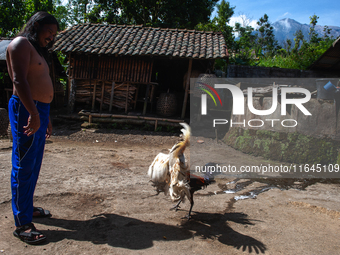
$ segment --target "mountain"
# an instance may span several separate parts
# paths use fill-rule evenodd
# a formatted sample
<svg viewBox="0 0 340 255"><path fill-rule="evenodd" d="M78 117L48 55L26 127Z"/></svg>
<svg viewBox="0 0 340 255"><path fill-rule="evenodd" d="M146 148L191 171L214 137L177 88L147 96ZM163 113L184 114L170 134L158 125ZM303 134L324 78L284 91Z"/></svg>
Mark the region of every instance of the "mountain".
<svg viewBox="0 0 340 255"><path fill-rule="evenodd" d="M293 19L286 18L272 23L274 30L275 37L279 44L282 46L286 39L290 39L294 45L294 40L295 36L294 35L300 28L304 35L304 38L308 40L309 36L309 32L311 25L307 24L302 24L298 22ZM333 36L334 40L340 36L340 27L334 26L330 26L327 28L331 29L331 33L330 36ZM319 35L321 38L324 34L324 26L319 25L315 25L315 30Z"/></svg>

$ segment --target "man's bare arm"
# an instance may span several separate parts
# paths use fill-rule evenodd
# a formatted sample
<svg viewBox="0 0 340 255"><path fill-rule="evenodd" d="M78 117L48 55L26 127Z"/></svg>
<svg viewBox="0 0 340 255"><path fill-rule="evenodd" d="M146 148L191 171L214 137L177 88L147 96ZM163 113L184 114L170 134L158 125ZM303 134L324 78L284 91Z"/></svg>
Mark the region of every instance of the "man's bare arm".
<svg viewBox="0 0 340 255"><path fill-rule="evenodd" d="M27 38L19 37L14 39L7 49L7 54L9 61L9 69L11 77L13 82L14 88L14 94L17 94L25 107L30 114L27 126L25 126L28 135L32 135L34 133L38 130L40 126L40 122L39 113L34 103L32 96L30 87L27 78L28 73L29 69L31 52L32 48L31 44L27 40ZM33 131L29 130L33 129Z"/></svg>

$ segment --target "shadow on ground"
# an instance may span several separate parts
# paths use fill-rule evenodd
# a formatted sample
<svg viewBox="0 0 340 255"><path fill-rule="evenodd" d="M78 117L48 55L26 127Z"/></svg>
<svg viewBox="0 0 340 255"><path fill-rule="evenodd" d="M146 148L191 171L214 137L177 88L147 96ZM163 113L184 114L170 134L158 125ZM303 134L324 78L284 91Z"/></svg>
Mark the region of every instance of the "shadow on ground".
<svg viewBox="0 0 340 255"><path fill-rule="evenodd" d="M107 244L114 247L120 247L135 250L148 248L152 247L154 241L179 241L194 238L198 238L218 240L220 243L240 249L244 251L260 253L265 253L266 247L263 243L252 237L244 235L235 231L228 225L228 221L246 225L254 225L251 220L247 219L247 215L240 213L227 213L223 214L213 213L196 213L190 221L185 220L181 225L175 226L144 221L124 216L113 214L105 214L95 215L90 219L85 221L49 218L50 219L40 219L39 223L44 225L56 227L56 230L44 230L44 234L48 237L49 242L58 242L64 239L68 239L80 241L88 241L97 244Z"/></svg>

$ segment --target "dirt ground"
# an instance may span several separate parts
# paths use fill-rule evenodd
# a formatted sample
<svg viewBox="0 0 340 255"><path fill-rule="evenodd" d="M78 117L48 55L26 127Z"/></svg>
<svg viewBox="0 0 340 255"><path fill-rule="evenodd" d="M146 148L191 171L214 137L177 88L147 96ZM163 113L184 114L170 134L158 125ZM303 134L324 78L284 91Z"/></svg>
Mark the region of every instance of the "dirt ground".
<svg viewBox="0 0 340 255"><path fill-rule="evenodd" d="M61 125L55 125L53 135L46 145L44 160L35 195L35 206L41 206L51 211L52 218L34 219L35 226L47 236L48 242L37 246L30 246L13 237L14 223L11 211L10 190L11 145L8 139L0 139L0 254L230 254L340 254L340 241L339 237L340 223L340 186L338 180L308 180L260 178L254 179L234 179L216 175L216 182L205 189L195 193L195 203L191 220L180 219L188 213L189 203L185 202L177 212L168 210L174 204L163 194L157 195L146 174L149 165L159 152L167 152L179 139L177 134L129 130L103 129L82 129L79 122L69 123ZM191 141L209 154L226 158L232 166L271 164L280 163L246 155L212 139L205 139L203 143L198 143L199 138L193 136ZM203 155L202 160L211 160Z"/></svg>

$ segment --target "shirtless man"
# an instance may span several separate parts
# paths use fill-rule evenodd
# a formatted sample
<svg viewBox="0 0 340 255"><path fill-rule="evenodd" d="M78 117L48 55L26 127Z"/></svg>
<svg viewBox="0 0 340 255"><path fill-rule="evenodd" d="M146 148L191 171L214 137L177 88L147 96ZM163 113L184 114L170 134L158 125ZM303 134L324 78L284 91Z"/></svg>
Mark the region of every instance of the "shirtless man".
<svg viewBox="0 0 340 255"><path fill-rule="evenodd" d="M12 165L11 183L12 193L12 208L15 221L16 229L12 234L25 242L31 244L37 244L47 239L44 235L37 231L32 222L32 216L49 216L50 212L41 208L33 207L33 196L42 161L45 143L45 139L50 137L52 130L52 125L49 116L50 104L53 98L53 85L49 73L49 67L43 55L46 51L48 46L52 45L58 29L58 22L53 16L45 12L38 12L32 16L23 29L13 41L8 45L6 56L8 71L13 84L13 94L9 102L8 108L13 138Z"/></svg>

